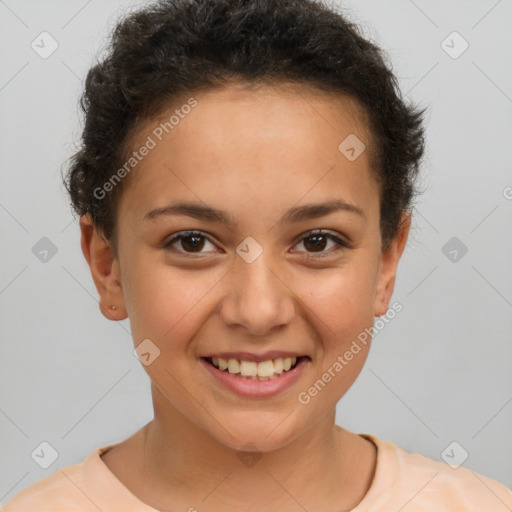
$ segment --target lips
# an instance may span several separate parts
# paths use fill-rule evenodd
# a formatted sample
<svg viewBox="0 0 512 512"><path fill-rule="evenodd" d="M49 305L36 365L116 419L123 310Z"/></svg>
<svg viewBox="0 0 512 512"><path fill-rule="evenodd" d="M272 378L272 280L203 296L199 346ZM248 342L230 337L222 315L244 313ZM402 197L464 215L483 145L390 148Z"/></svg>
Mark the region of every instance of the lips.
<svg viewBox="0 0 512 512"><path fill-rule="evenodd" d="M292 367L291 362L295 358L277 358L257 362L253 361L231 359L225 360L221 358L216 359L218 367L213 364L213 358L199 357L200 364L212 378L224 388L240 396L251 398L270 398L284 392L295 384L300 378L311 360L308 356L299 356ZM222 362L232 366L221 371L220 366ZM289 370L284 370L284 362L288 359ZM275 361L283 363L281 368L275 368ZM261 354L254 358L261 359ZM264 357L268 357L270 353L266 353ZM235 355L241 356L240 352Z"/></svg>
<svg viewBox="0 0 512 512"><path fill-rule="evenodd" d="M223 352L201 357L200 358L222 372L242 378L248 378L262 380L273 379L289 371L302 361L310 360L309 356L305 356L295 353L279 351L268 351L264 353L258 354L246 352Z"/></svg>

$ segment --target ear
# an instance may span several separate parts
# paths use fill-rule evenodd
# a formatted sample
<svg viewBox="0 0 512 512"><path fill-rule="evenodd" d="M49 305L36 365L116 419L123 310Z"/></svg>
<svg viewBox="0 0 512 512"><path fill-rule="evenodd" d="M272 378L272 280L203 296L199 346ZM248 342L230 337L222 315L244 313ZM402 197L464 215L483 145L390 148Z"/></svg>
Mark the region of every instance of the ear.
<svg viewBox="0 0 512 512"><path fill-rule="evenodd" d="M377 285L374 306L374 316L382 316L387 312L394 288L398 263L406 245L411 223L411 216L408 212L403 214L397 234L386 250L382 251L381 258L377 280Z"/></svg>
<svg viewBox="0 0 512 512"><path fill-rule="evenodd" d="M81 240L81 245L82 251L91 271L92 277L99 294L99 304L100 310L104 316L108 319L117 321L125 319L127 316L123 293L121 284L119 264L113 250L110 245L94 225L89 214L85 214L80 218ZM116 306L113 310L111 306Z"/></svg>

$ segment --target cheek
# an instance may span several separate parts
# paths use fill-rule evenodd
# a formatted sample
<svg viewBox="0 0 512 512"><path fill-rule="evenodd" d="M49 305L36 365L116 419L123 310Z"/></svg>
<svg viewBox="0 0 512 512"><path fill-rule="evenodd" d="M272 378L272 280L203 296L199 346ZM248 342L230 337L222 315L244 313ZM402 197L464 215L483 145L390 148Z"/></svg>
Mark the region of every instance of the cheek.
<svg viewBox="0 0 512 512"><path fill-rule="evenodd" d="M130 317L133 337L136 343L145 338L154 339L160 348L167 351L180 344L180 340L187 340L192 337L200 322L201 308L201 301L208 301L208 295L214 288L221 276L214 275L205 271L188 271L174 268L169 265L154 262L150 265L146 265L141 261L137 261L134 268L139 269L131 276L129 288L130 294L129 301L131 306Z"/></svg>
<svg viewBox="0 0 512 512"><path fill-rule="evenodd" d="M311 278L301 279L301 295L308 298L307 307L314 313L313 317L318 319L317 323L327 335L324 339L330 345L342 348L344 344L348 343L367 327L374 324L373 308L375 288L376 265L368 261L362 261L358 264L354 263L334 269L324 270L311 274Z"/></svg>
<svg viewBox="0 0 512 512"><path fill-rule="evenodd" d="M308 301L309 317L314 324L313 328L320 341L315 344L317 365L309 381L309 387L302 389L298 399L300 404L310 404L306 410L312 422L319 412L333 407L345 395L359 375L368 355L371 339L371 328L374 322L373 309L373 302L375 282L375 268L368 264L359 266L355 265L330 271L312 278L310 283L303 281L303 285L309 288L306 294Z"/></svg>

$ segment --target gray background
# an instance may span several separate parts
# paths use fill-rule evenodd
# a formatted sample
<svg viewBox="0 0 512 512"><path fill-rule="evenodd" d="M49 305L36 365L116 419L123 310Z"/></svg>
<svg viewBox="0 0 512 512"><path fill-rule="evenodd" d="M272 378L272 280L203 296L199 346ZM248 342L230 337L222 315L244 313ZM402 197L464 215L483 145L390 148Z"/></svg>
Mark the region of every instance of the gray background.
<svg viewBox="0 0 512 512"><path fill-rule="evenodd" d="M388 52L405 95L428 107L428 151L423 168L424 193L418 203L413 229L400 267L393 301L402 302L404 310L376 336L367 364L356 383L338 405L337 422L352 431L371 434L437 460L453 440L451 456L458 460L469 454L463 465L512 487L512 286L512 195L512 86L512 5L511 1L381 0L343 2L352 18ZM99 312L96 290L80 248L78 223L72 216L58 172L72 153L80 132L77 102L83 80L117 15L132 8L136 3L106 0L0 0L0 217L2 240L0 280L0 462L0 503L4 503L31 484L68 465L80 462L95 448L123 440L152 419L149 379L134 355L128 320L117 323L106 320ZM35 463L30 454L45 440L58 452L58 458L45 470ZM42 31L49 32L60 47L44 60L30 46ZM32 249L45 236L58 250L41 262ZM469 48L455 59L464 42L452 36L446 40L451 57L441 43L455 30L469 43ZM457 245L442 249L453 236ZM468 250L462 257L462 243Z"/></svg>

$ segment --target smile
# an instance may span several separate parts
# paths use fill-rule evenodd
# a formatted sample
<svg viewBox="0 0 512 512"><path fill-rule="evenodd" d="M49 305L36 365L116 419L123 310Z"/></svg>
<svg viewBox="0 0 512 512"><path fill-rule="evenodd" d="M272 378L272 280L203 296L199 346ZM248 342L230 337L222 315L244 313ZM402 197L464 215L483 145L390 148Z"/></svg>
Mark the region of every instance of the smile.
<svg viewBox="0 0 512 512"><path fill-rule="evenodd" d="M204 359L219 370L228 373L237 377L242 378L261 381L274 379L296 367L302 357L295 357L277 358L259 362L235 359L234 358L226 359L218 357L209 357ZM302 356L305 358L308 356Z"/></svg>
<svg viewBox="0 0 512 512"><path fill-rule="evenodd" d="M199 358L201 365L206 371L216 384L227 390L240 396L251 398L269 398L279 395L296 383L311 361L310 356L277 357L273 354L270 360L270 353L263 357L252 356L252 359L259 359L258 361L250 360L251 355L246 355L247 359L232 357L236 354L227 355L223 357L213 356Z"/></svg>

